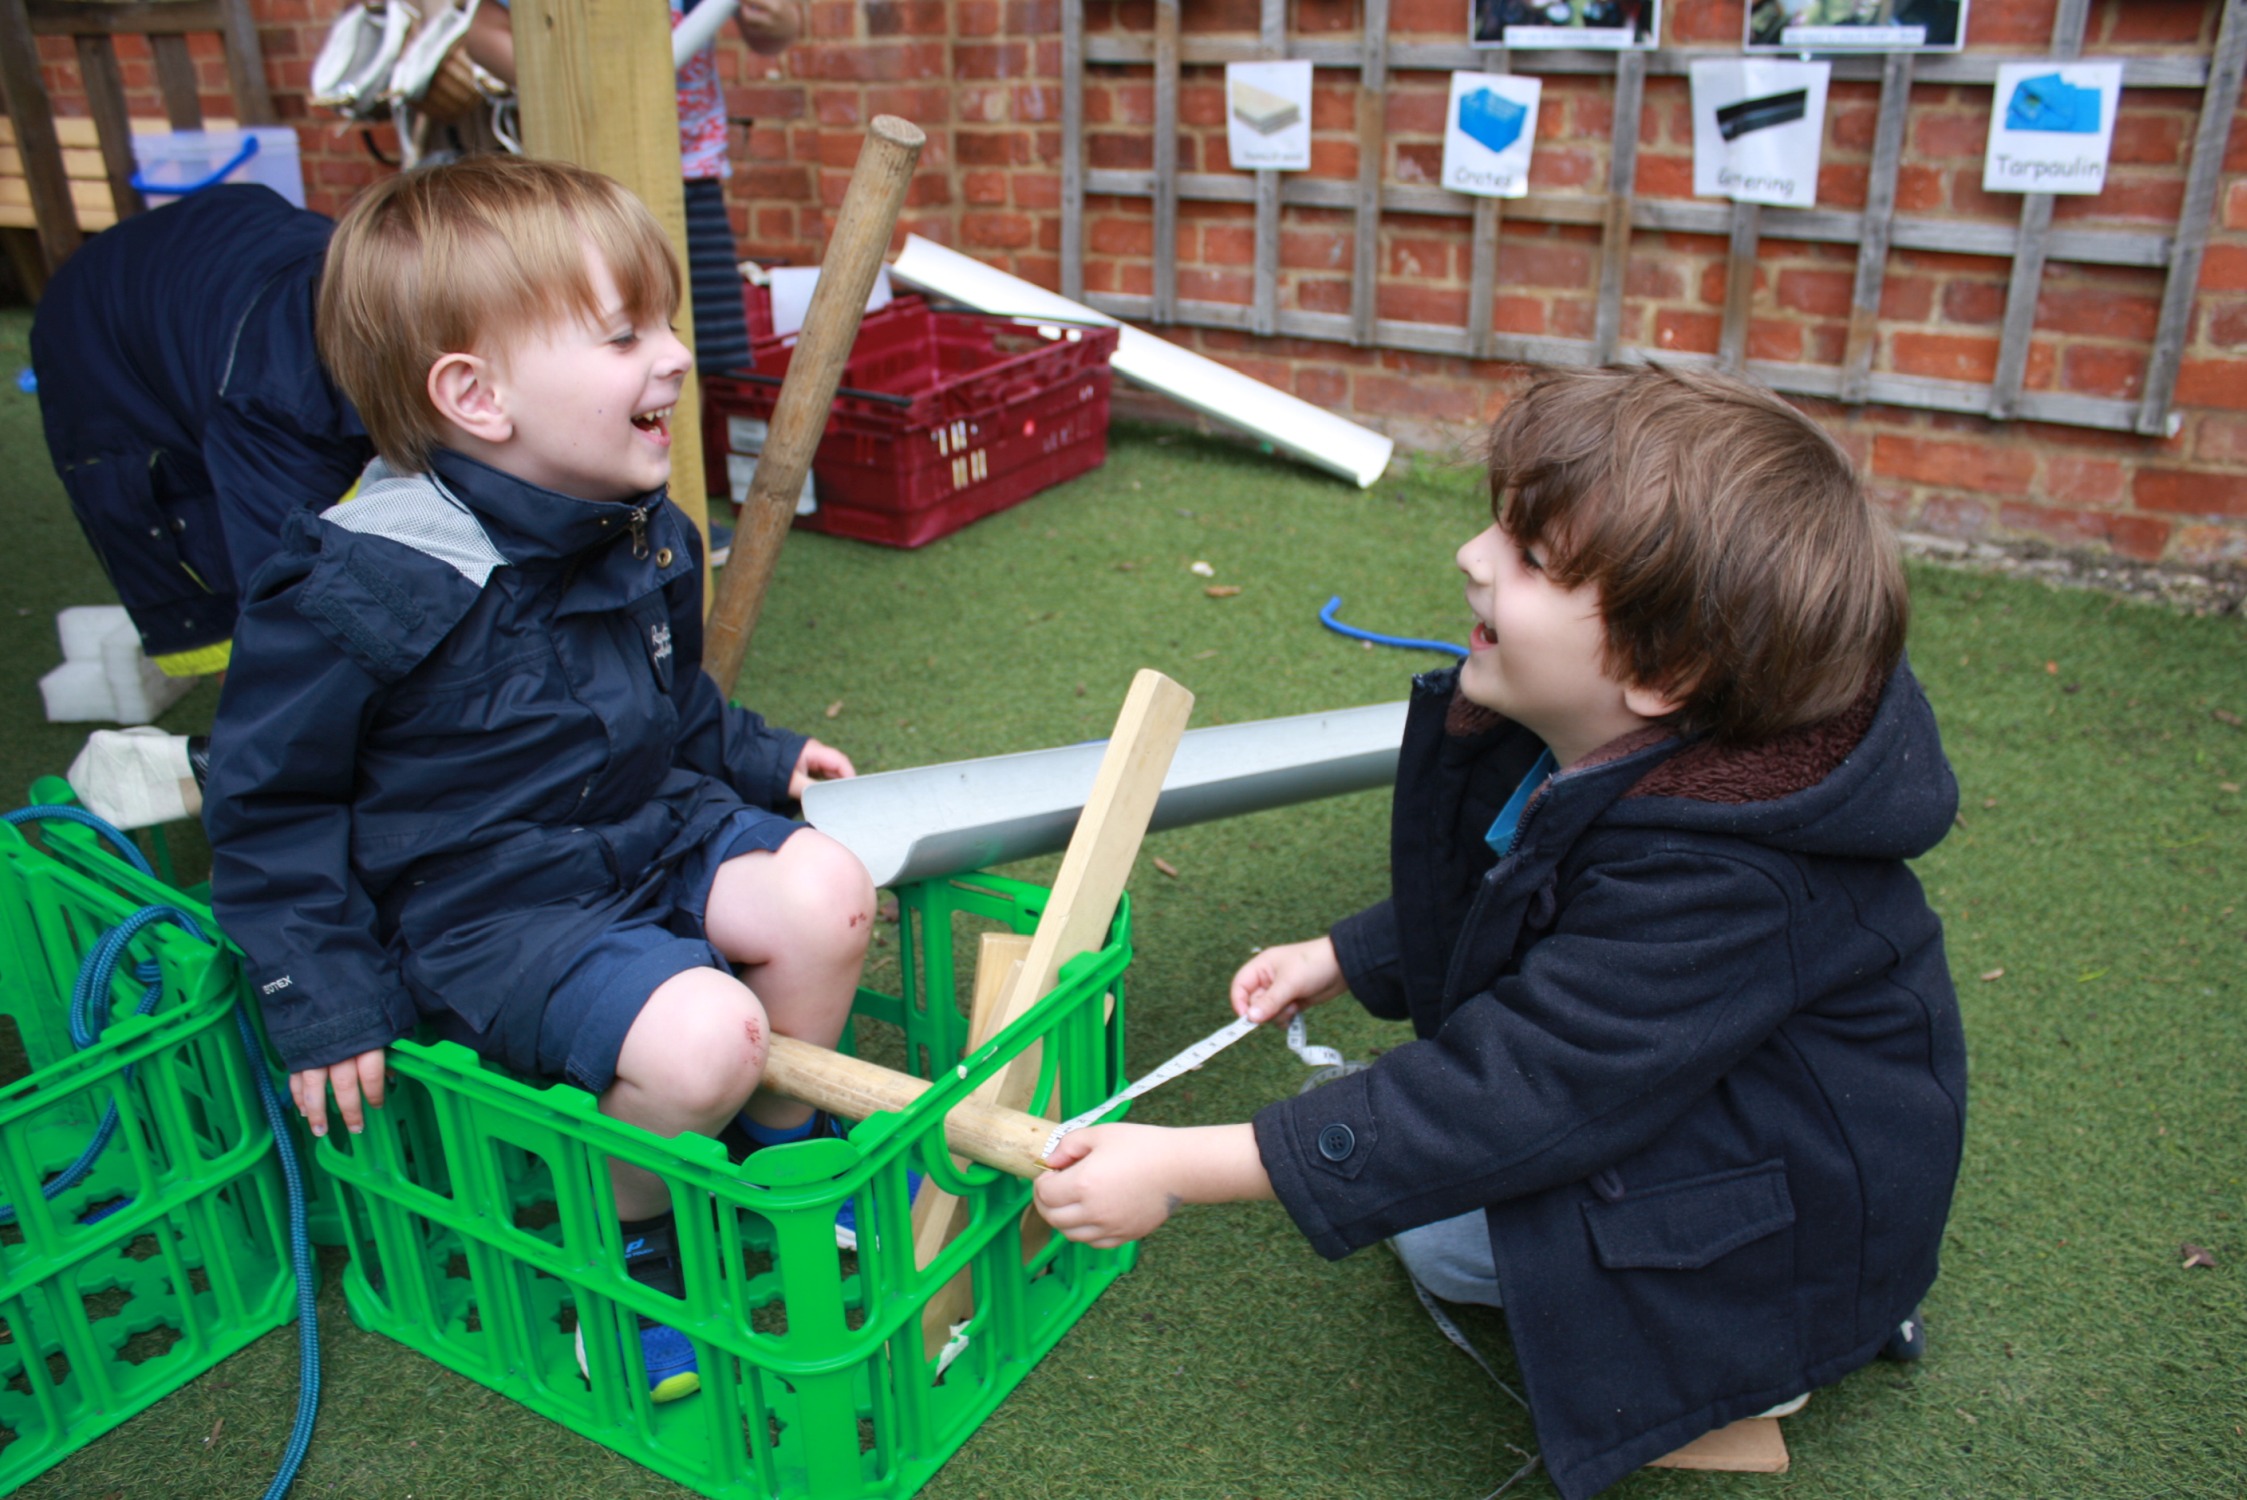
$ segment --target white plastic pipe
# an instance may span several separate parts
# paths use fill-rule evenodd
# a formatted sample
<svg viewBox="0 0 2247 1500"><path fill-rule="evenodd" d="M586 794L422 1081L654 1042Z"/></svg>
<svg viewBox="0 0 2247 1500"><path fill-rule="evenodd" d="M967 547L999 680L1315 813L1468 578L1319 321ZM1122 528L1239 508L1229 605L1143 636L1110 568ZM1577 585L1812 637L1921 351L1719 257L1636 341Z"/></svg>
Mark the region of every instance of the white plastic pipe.
<svg viewBox="0 0 2247 1500"><path fill-rule="evenodd" d="M683 69L692 58L710 44L726 21L738 10L739 0L701 0L682 19L672 32L674 71Z"/></svg>
<svg viewBox="0 0 2247 1500"><path fill-rule="evenodd" d="M1122 329L1112 364L1116 371L1226 425L1239 428L1312 465L1368 487L1385 472L1395 445L1391 439L1099 312L915 235L910 236L892 268L894 275L922 289L981 310L1029 321L1113 325Z"/></svg>
<svg viewBox="0 0 2247 1500"><path fill-rule="evenodd" d="M1097 772L1105 740L1083 744L810 784L803 798L805 820L858 855L879 886L968 871L1062 849L1069 840ZM1173 759L1149 827L1158 831L1393 783L1407 705L1400 702L1187 731Z"/></svg>

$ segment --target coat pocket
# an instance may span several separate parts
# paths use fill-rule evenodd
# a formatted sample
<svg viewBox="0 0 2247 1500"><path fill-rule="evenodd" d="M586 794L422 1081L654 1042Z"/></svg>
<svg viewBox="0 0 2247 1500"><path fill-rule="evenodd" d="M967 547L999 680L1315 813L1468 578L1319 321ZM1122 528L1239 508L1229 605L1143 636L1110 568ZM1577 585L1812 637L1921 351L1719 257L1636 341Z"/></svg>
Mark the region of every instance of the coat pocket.
<svg viewBox="0 0 2247 1500"><path fill-rule="evenodd" d="M1793 1225L1795 1216L1782 1161L1774 1160L1752 1166L1632 1191L1616 1199L1585 1203L1583 1210L1599 1262L1605 1269L1698 1271L1722 1257Z"/></svg>

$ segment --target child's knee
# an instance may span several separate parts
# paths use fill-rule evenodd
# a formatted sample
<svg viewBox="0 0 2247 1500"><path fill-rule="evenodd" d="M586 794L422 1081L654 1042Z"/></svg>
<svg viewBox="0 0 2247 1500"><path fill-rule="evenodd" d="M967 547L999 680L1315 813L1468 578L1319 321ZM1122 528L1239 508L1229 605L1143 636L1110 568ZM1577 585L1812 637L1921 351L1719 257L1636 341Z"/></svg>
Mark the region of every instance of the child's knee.
<svg viewBox="0 0 2247 1500"><path fill-rule="evenodd" d="M691 1115L717 1118L732 1114L755 1089L766 1065L771 1030L763 1007L755 995L728 974L706 968L679 975L658 988L627 1040L618 1073L644 1088L667 1096L675 1107Z"/></svg>
<svg viewBox="0 0 2247 1500"><path fill-rule="evenodd" d="M792 838L787 849L803 844L794 872L806 937L843 956L863 954L871 936L875 911L875 890L864 864L844 846L825 836L809 831Z"/></svg>

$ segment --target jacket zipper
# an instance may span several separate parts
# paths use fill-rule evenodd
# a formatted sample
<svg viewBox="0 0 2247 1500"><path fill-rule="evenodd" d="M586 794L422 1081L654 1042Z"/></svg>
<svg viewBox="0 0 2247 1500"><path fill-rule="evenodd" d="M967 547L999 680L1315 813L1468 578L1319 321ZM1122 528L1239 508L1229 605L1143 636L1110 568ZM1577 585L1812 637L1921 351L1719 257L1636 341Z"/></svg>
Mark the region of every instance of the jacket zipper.
<svg viewBox="0 0 2247 1500"><path fill-rule="evenodd" d="M635 560L645 559L649 554L647 523L648 509L644 506L632 509L629 519L632 547L632 555Z"/></svg>

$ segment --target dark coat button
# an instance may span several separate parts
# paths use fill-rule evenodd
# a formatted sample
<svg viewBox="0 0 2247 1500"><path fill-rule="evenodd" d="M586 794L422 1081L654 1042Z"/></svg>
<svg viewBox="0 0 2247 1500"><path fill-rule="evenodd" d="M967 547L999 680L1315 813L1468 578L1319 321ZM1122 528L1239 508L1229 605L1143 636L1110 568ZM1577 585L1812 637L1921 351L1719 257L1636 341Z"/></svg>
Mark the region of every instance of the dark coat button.
<svg viewBox="0 0 2247 1500"><path fill-rule="evenodd" d="M1332 1162L1340 1162L1351 1154L1355 1146L1354 1132L1346 1125L1341 1123L1332 1123L1322 1129L1317 1140L1318 1149L1323 1157Z"/></svg>

